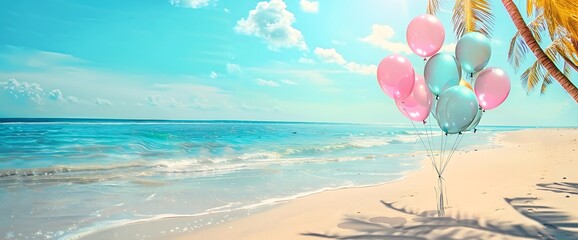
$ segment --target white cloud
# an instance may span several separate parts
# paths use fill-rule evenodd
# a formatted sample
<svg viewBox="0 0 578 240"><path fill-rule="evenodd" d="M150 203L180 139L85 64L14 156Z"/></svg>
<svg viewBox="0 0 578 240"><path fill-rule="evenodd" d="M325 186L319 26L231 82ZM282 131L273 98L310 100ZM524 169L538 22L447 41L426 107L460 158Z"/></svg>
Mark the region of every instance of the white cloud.
<svg viewBox="0 0 578 240"><path fill-rule="evenodd" d="M391 52L398 53L405 53L409 54L413 52L411 50L406 43L398 42L394 42L390 39L395 35L394 31L392 27L388 25L384 25L374 24L372 26L372 30L371 34L361 39L361 41L366 42L370 44L381 48Z"/></svg>
<svg viewBox="0 0 578 240"><path fill-rule="evenodd" d="M346 69L351 72L360 74L369 75L373 74L377 71L377 67L374 65L358 64L360 63L346 61L344 57L340 54L333 48L325 49L321 48L317 48L313 51L317 56L325 62L330 63L334 63L340 65Z"/></svg>
<svg viewBox="0 0 578 240"><path fill-rule="evenodd" d="M193 9L209 6L210 3L216 2L216 0L169 0L169 3L174 6L178 7L195 8Z"/></svg>
<svg viewBox="0 0 578 240"><path fill-rule="evenodd" d="M354 62L349 62L343 66L351 72L366 75L371 75L376 73L377 71L377 66L375 65L371 65L361 64Z"/></svg>
<svg viewBox="0 0 578 240"><path fill-rule="evenodd" d="M97 97L97 98L94 99L94 103L98 105L102 105L111 106L113 105L112 101L110 101L110 100Z"/></svg>
<svg viewBox="0 0 578 240"><path fill-rule="evenodd" d="M146 98L146 103L151 106L163 108L184 108L203 109L207 109L211 107L206 104L202 103L196 98L191 101L184 101L178 100L173 97L167 97L160 95L151 95Z"/></svg>
<svg viewBox="0 0 578 240"><path fill-rule="evenodd" d="M61 89L55 89L50 92L49 93L49 98L52 100L56 101L60 101L64 100L62 93L60 90Z"/></svg>
<svg viewBox="0 0 578 240"><path fill-rule="evenodd" d="M315 54L324 61L330 63L335 63L340 65L344 65L347 63L343 56L337 52L334 48L325 49L317 47L314 51Z"/></svg>
<svg viewBox="0 0 578 240"><path fill-rule="evenodd" d="M312 64L316 62L312 59L304 57L300 57L298 60L299 63L310 64Z"/></svg>
<svg viewBox="0 0 578 240"><path fill-rule="evenodd" d="M185 107L185 103L178 101L173 97L166 97L159 95L151 95L146 98L146 101L149 105L157 107L163 107L180 108Z"/></svg>
<svg viewBox="0 0 578 240"><path fill-rule="evenodd" d="M304 0L300 0L300 5L301 9L305 12L313 13L317 13L319 10L319 2L315 1Z"/></svg>
<svg viewBox="0 0 578 240"><path fill-rule="evenodd" d="M301 50L306 50L307 46L300 31L292 26L295 20L294 14L286 10L286 3L282 0L270 0L269 2L265 1L259 2L255 9L251 10L247 18L244 18L238 21L234 31L236 31L243 34L256 36L264 40L272 50L276 50L280 48L287 48L296 47Z"/></svg>
<svg viewBox="0 0 578 240"><path fill-rule="evenodd" d="M66 100L69 102L74 103L79 103L80 101L77 97L73 96L69 96L67 98L66 96Z"/></svg>
<svg viewBox="0 0 578 240"><path fill-rule="evenodd" d="M32 68L42 68L44 69L49 68L55 65L77 65L82 64L87 62L83 60L68 54L46 51L42 51L31 49L19 47L11 46L5 46L4 48L5 52L0 53L0 59L4 60L11 64L20 66L24 66Z"/></svg>
<svg viewBox="0 0 578 240"><path fill-rule="evenodd" d="M241 71L241 67L237 64L228 63L226 66L226 69L229 74L239 74Z"/></svg>
<svg viewBox="0 0 578 240"><path fill-rule="evenodd" d="M336 40L332 40L332 43L335 45L341 46L345 46L347 44L344 42Z"/></svg>
<svg viewBox="0 0 578 240"><path fill-rule="evenodd" d="M215 79L219 76L218 75L216 72L212 71L211 71L210 75L209 75L211 79Z"/></svg>
<svg viewBox="0 0 578 240"><path fill-rule="evenodd" d="M279 84L277 82L270 80L266 80L259 78L257 80L257 84L263 86L275 87L279 87Z"/></svg>
<svg viewBox="0 0 578 240"><path fill-rule="evenodd" d="M153 96L148 96L146 99L146 103L152 106L159 106L161 101L162 101L162 97L158 95L151 95Z"/></svg>
<svg viewBox="0 0 578 240"><path fill-rule="evenodd" d="M334 81L327 76L329 75L338 74L342 74L346 71L338 69L311 69L295 68L295 66L290 64L285 63L280 65L275 68L265 67L256 67L248 68L247 70L252 72L256 75L270 75L283 76L287 78L298 80L302 83L306 84L311 83L315 85L324 86L332 85Z"/></svg>
<svg viewBox="0 0 578 240"><path fill-rule="evenodd" d="M229 13L230 11L230 9L226 8L224 8L224 12Z"/></svg>
<svg viewBox="0 0 578 240"><path fill-rule="evenodd" d="M281 80L282 83L289 85L297 85L297 83L291 80Z"/></svg>
<svg viewBox="0 0 578 240"><path fill-rule="evenodd" d="M6 94L12 98L20 100L27 102L32 102L38 104L43 104L44 102L43 100L44 92L38 83L20 82L15 79L10 79L6 82L0 82L2 93Z"/></svg>
<svg viewBox="0 0 578 240"><path fill-rule="evenodd" d="M44 105L46 98L56 102L62 102L79 103L81 102L86 103L86 101L77 98L73 96L67 96L66 98L60 89L55 89L49 92L45 92L40 84L23 81L22 82L15 79L10 79L6 82L0 82L0 91L1 95L4 95L9 97L15 101L20 101L20 103L32 103L40 105Z"/></svg>

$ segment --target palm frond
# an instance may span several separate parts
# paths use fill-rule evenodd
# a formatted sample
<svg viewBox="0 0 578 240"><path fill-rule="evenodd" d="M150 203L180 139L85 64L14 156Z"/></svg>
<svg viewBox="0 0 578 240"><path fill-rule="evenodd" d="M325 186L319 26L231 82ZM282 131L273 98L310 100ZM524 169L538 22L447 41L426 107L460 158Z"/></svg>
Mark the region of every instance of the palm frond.
<svg viewBox="0 0 578 240"><path fill-rule="evenodd" d="M567 63L569 62L564 62L564 66L563 68L564 76L565 74L568 78L570 76L571 70L571 66Z"/></svg>
<svg viewBox="0 0 578 240"><path fill-rule="evenodd" d="M440 7L442 0L428 0L427 9L427 13L429 14L436 15Z"/></svg>
<svg viewBox="0 0 578 240"><path fill-rule="evenodd" d="M522 73L521 77L521 81L522 87L526 89L526 91L528 94L533 91L538 84L544 79L545 74L545 70L543 66L537 61L535 61L531 66Z"/></svg>
<svg viewBox="0 0 578 240"><path fill-rule="evenodd" d="M515 71L516 72L518 71L521 64L525 62L526 58L527 55L530 50L520 35L518 31L512 39L510 43L510 45L508 53L508 61Z"/></svg>
<svg viewBox="0 0 578 240"><path fill-rule="evenodd" d="M526 0L528 17L536 13L541 13L545 15L545 19L547 23L549 36L553 39L566 36L572 39L578 39L578 17L578 1L572 0ZM567 33L567 35L560 35L556 36L556 34L562 32Z"/></svg>
<svg viewBox="0 0 578 240"><path fill-rule="evenodd" d="M536 16L532 21L527 24L528 27L532 33L532 34L538 43L542 43L542 32L546 31L547 29L547 24L543 14L539 14L541 15Z"/></svg>
<svg viewBox="0 0 578 240"><path fill-rule="evenodd" d="M491 38L491 32L494 25L495 18L491 11L491 3L487 0L457 0L454 6L452 19L455 33L458 38L469 32L479 32Z"/></svg>
<svg viewBox="0 0 578 240"><path fill-rule="evenodd" d="M563 55L570 59L574 65L578 65L578 51L574 46L574 39L564 38L561 40L564 48L564 53Z"/></svg>
<svg viewBox="0 0 578 240"><path fill-rule="evenodd" d="M560 63L559 50L558 41L553 41L552 43L547 46L544 50L544 52L552 62L557 65Z"/></svg>
<svg viewBox="0 0 578 240"><path fill-rule="evenodd" d="M551 72L545 71L544 81L543 79L540 92L541 95L545 94L548 86L549 85L554 82L553 76L549 73Z"/></svg>
<svg viewBox="0 0 578 240"><path fill-rule="evenodd" d="M560 38L562 39L557 39L551 43L555 45L554 46L555 50L560 58L564 61L564 63L568 65L578 72L578 58L575 53L572 52L572 45L571 40L570 40L566 38Z"/></svg>
<svg viewBox="0 0 578 240"><path fill-rule="evenodd" d="M526 59L527 54L531 51L523 39L520 34L518 30L510 42L510 47L508 53L508 61L517 73L521 64L523 64ZM528 24L529 29L536 40L540 43L542 39L541 33L546 30L546 24L543 13L536 17L530 22Z"/></svg>

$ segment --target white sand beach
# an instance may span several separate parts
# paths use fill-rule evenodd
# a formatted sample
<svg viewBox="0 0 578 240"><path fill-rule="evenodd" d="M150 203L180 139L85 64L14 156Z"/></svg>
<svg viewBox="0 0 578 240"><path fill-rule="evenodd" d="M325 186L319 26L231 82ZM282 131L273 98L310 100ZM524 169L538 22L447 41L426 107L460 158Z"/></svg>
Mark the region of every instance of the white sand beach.
<svg viewBox="0 0 578 240"><path fill-rule="evenodd" d="M445 174L448 201L445 217L436 217L436 195L434 189L437 179L429 159L423 161L424 168L410 173L402 180L373 187L353 188L329 191L302 197L238 219L183 233L167 233L161 238L188 239L491 239L578 239L578 137L578 129L531 129L498 134L492 146L483 150L457 151ZM101 239L156 238L146 233L157 232L169 228L189 224L195 218L169 218L123 226L90 235L86 239Z"/></svg>
<svg viewBox="0 0 578 240"><path fill-rule="evenodd" d="M435 208L434 176L431 164L424 161L425 168L409 174L407 178L397 182L373 187L347 189L325 192L297 199L264 212L177 237L181 239L415 239L464 239L472 236L478 239L550 239L578 239L578 133L577 129L536 129L499 134L493 149L457 153L445 175L449 202L445 218L437 218L433 215Z"/></svg>

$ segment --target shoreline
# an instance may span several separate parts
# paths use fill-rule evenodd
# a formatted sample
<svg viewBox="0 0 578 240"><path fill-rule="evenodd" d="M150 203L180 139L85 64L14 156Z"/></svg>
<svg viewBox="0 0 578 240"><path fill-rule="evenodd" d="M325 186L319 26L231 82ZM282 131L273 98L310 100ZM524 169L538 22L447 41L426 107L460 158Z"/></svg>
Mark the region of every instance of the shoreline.
<svg viewBox="0 0 578 240"><path fill-rule="evenodd" d="M323 191L269 206L230 221L193 231L159 236L138 235L145 239L265 239L375 238L380 235L388 238L405 237L441 239L445 236L456 238L467 238L473 235L487 239L515 239L578 236L578 212L570 207L578 205L578 195L572 195L573 191L578 192L578 183L575 190L569 189L571 197L558 196L556 188L543 192L535 187L571 183L563 186L569 186L578 180L572 178L572 169L578 168L578 158L575 162L571 156L578 148L576 141L578 129L530 129L497 133L491 143L472 151L458 150L445 173L449 202L443 221L433 216L431 211L435 209L435 195L433 189L435 178L429 157L422 159L420 168L407 173L401 179L371 186L349 187ZM193 221L189 218L174 218L128 225L92 234L82 239L95 239L110 238L123 239L140 233L149 232ZM550 223L540 214L540 207L557 209L558 219L563 218L567 221ZM472 179L472 176L482 177L484 172L491 173L492 179ZM436 222L439 227L430 226L421 231L410 231ZM550 164L540 158L553 158L557 164ZM551 171L566 176L552 176Z"/></svg>
<svg viewBox="0 0 578 240"><path fill-rule="evenodd" d="M416 172L423 171L431 163L428 157L425 149L419 149L411 154L417 159L422 159L416 161L417 168L403 171L395 174L401 177L380 182L361 185L347 185L336 187L326 187L313 191L298 193L290 196L267 199L260 202L245 206L240 206L236 208L216 211L203 212L190 215L185 215L163 216L112 224L109 226L104 226L86 229L86 230L66 237L73 239L92 239L115 238L120 239L134 237L134 231L147 232L151 228L157 233L145 234L140 234L138 237L149 236L153 239L161 239L191 234L191 230L199 231L207 228L211 228L221 224L220 218L227 218L231 215L235 217L226 219L224 223L237 220L248 216L275 208L296 200L328 192L339 191L351 189L360 189L371 188L403 181L411 174ZM487 138L492 141L485 144L469 144L465 146L469 148L483 149L495 147L495 142L492 140L500 133L492 133L491 137ZM193 225L206 220L207 217L209 220L204 222L216 222L212 219L216 219L217 224L208 225ZM158 224L163 225L162 229L154 226ZM177 232L187 228L188 232ZM420 144L418 138L414 144ZM516 129L507 131L520 131ZM120 232L121 237L118 237Z"/></svg>
<svg viewBox="0 0 578 240"><path fill-rule="evenodd" d="M431 215L435 209L434 178L430 164L426 164L422 170L410 173L404 180L379 186L360 189L348 189L326 192L295 200L266 211L221 225L182 235L179 239L273 239L366 238L411 237L434 238L465 238L474 236L486 239L505 239L544 238L551 236L561 238L578 237L578 211L574 209L578 202L578 196L570 196L575 189L567 189L569 193L561 193L555 189L540 187L561 184L568 187L578 179L571 178L578 164L571 156L578 148L578 129L532 129L498 134L493 142L504 147L468 152L457 152L446 174L446 184L449 196L449 205L446 211L446 219L438 219ZM421 231L411 230L425 225L432 225ZM483 178L489 174L492 178Z"/></svg>
<svg viewBox="0 0 578 240"><path fill-rule="evenodd" d="M66 237L66 239L82 239L86 240L95 239L122 239L134 237L142 237L148 239L166 239L166 237L173 237L177 239L192 233L193 232L175 232L165 229L166 227L159 229L154 225L171 226L171 230L179 230L185 228L193 229L188 223L206 221L205 217L210 216L216 216L210 219L213 219L233 215L234 217L222 223L225 223L248 217L256 213L259 213L282 206L293 201L324 193L352 189L361 189L372 188L384 185L391 184L405 180L409 174L424 170L424 164L430 164L428 157L426 160L421 160L419 168L412 170L407 170L400 172L401 178L372 184L344 186L332 188L326 187L315 191L299 193L286 197L282 197L265 200L261 202L228 210L221 210L213 212L206 212L190 215L175 215L156 217L145 219L131 221L91 231L85 231L81 233ZM144 234L139 234L135 235L134 229L145 232L151 228L151 227L157 232L164 235L154 234L150 235ZM196 229L201 231L205 229L214 227L221 223L210 226L201 226ZM415 153L427 154L424 150Z"/></svg>

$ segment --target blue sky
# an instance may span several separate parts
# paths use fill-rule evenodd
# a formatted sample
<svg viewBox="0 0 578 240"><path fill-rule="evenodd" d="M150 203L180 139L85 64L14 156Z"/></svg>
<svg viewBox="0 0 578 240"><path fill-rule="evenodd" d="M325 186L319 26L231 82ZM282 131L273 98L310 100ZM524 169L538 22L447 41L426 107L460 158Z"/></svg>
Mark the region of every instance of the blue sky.
<svg viewBox="0 0 578 240"><path fill-rule="evenodd" d="M0 117L76 117L174 119L221 119L389 123L409 123L398 111L393 101L381 92L375 77L376 66L382 58L393 53L400 53L411 59L417 72L423 73L424 62L410 51L405 41L405 29L412 18L425 12L425 1L395 0L290 0L249 1L201 0L88 0L84 1L64 0L41 1L25 0L0 1ZM493 1L493 8L497 19L492 40L493 55L488 66L503 67L510 75L513 84L510 96L502 106L485 114L480 124L503 125L577 125L578 105L556 84L551 85L546 95L540 96L538 92L527 95L520 85L519 76L507 63L508 43L516 30L499 1ZM452 31L450 6L443 6L439 16L446 28L446 43L442 51L453 52L456 40ZM535 59L530 55L527 64Z"/></svg>

